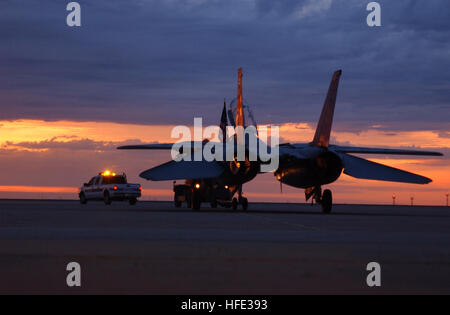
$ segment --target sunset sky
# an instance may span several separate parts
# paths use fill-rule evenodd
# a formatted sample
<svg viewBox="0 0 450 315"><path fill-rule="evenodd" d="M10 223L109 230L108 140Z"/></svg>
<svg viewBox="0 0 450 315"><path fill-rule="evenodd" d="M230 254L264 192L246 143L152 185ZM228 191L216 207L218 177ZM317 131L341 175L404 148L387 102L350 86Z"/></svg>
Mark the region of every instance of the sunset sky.
<svg viewBox="0 0 450 315"><path fill-rule="evenodd" d="M126 172L131 181L143 183L144 199L171 200L171 182L147 182L137 176L140 172L170 159L170 152L116 151L115 147L125 144L160 142L172 142L170 131L174 125L193 125L193 117L203 117L205 125L219 125L223 99L232 100L236 93L236 70L244 67L244 97L251 106L258 123L279 125L282 142L310 142L312 138L332 73L338 69L343 69L336 107L332 136L332 143L361 146L424 149L443 152L444 157L364 156L369 159L433 178L431 185L419 185L359 180L344 175L330 186L336 203L389 203L394 192L399 204L409 204L412 195L416 204L443 205L450 186L450 30L450 7L446 0L417 1L413 0L379 1L382 8L382 28L369 28L365 22L367 0L228 0L182 0L79 1L82 8L82 27L70 29L65 23L67 1L34 1L16 0L0 2L0 198L76 198L77 187L105 168ZM277 201L304 202L303 190L280 186L272 174L265 174L243 187L250 201Z"/></svg>

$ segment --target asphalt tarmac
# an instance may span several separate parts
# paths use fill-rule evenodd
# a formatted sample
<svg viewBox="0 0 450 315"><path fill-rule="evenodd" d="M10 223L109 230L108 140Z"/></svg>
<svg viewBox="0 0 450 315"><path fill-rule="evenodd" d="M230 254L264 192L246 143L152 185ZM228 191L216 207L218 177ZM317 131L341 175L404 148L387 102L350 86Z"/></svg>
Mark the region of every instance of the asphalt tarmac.
<svg viewBox="0 0 450 315"><path fill-rule="evenodd" d="M390 293L425 294L450 293L450 207L351 205L335 205L331 215L321 215L319 207L306 204L251 204L248 212L236 211L221 208L193 211L185 208L177 209L169 202L140 202L135 207L119 201L107 206L100 202L90 202L85 206L76 201L0 200L0 294L21 293L51 293L70 294L93 293L194 294L343 294L352 293L371 294ZM368 287L366 280L369 273L366 269L368 262L378 262L381 267L381 287ZM68 287L66 265L76 261L81 267L81 287Z"/></svg>

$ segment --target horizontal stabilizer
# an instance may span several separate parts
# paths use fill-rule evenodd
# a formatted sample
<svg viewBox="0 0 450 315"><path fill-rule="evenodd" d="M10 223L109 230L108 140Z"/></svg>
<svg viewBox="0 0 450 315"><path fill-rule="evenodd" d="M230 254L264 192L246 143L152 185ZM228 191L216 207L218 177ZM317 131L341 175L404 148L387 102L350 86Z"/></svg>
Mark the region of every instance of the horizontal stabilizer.
<svg viewBox="0 0 450 315"><path fill-rule="evenodd" d="M432 180L426 177L415 174L395 168L384 165L347 154L339 154L343 162L344 168L344 173L353 177L364 179L378 180L398 182L422 184L430 183Z"/></svg>
<svg viewBox="0 0 450 315"><path fill-rule="evenodd" d="M354 147L346 146L330 145L329 148L331 150L342 153L349 153L372 154L382 154L405 155L411 155L434 156L442 156L443 154L439 152L427 151L408 150L400 149L394 149L376 148Z"/></svg>
<svg viewBox="0 0 450 315"><path fill-rule="evenodd" d="M194 179L211 178L216 177L222 174L224 170L222 166L216 162L198 161L179 161L181 162L171 161L166 163L145 171L140 174L140 177L148 180L157 181L171 180L190 179Z"/></svg>

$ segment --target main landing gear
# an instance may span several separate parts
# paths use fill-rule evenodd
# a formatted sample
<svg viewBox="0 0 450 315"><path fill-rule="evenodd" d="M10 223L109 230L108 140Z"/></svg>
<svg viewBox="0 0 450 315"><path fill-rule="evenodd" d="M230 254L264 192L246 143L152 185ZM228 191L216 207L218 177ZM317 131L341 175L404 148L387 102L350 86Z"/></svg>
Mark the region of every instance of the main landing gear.
<svg viewBox="0 0 450 315"><path fill-rule="evenodd" d="M305 190L305 194L307 201L312 195L313 201L314 199L317 203L321 205L323 213L328 214L331 212L332 208L332 194L331 190L327 189L322 192L321 187L314 187Z"/></svg>
<svg viewBox="0 0 450 315"><path fill-rule="evenodd" d="M238 205L241 205L244 211L248 209L248 199L244 197L242 197L239 199L235 197L234 197L232 201L232 209L237 211Z"/></svg>
<svg viewBox="0 0 450 315"><path fill-rule="evenodd" d="M236 197L232 199L232 209L237 211L238 205L241 205L244 211L248 209L248 199L242 196L242 185L240 185L238 189L238 198L236 198Z"/></svg>
<svg viewBox="0 0 450 315"><path fill-rule="evenodd" d="M327 189L323 192L320 203L322 207L322 212L328 214L331 212L332 208L332 194L331 190Z"/></svg>

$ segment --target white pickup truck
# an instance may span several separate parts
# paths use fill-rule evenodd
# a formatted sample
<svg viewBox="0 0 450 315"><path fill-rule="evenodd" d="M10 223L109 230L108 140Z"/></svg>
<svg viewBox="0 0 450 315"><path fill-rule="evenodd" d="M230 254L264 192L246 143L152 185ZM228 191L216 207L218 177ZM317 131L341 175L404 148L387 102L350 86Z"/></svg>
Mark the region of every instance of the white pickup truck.
<svg viewBox="0 0 450 315"><path fill-rule="evenodd" d="M128 184L125 174L118 175L109 171L106 171L94 177L87 183L86 183L80 188L79 197L81 204L86 204L90 200L103 200L106 205L110 205L114 199L119 201L128 200L131 206L132 205L136 204L137 200L141 195L142 187L138 184Z"/></svg>

